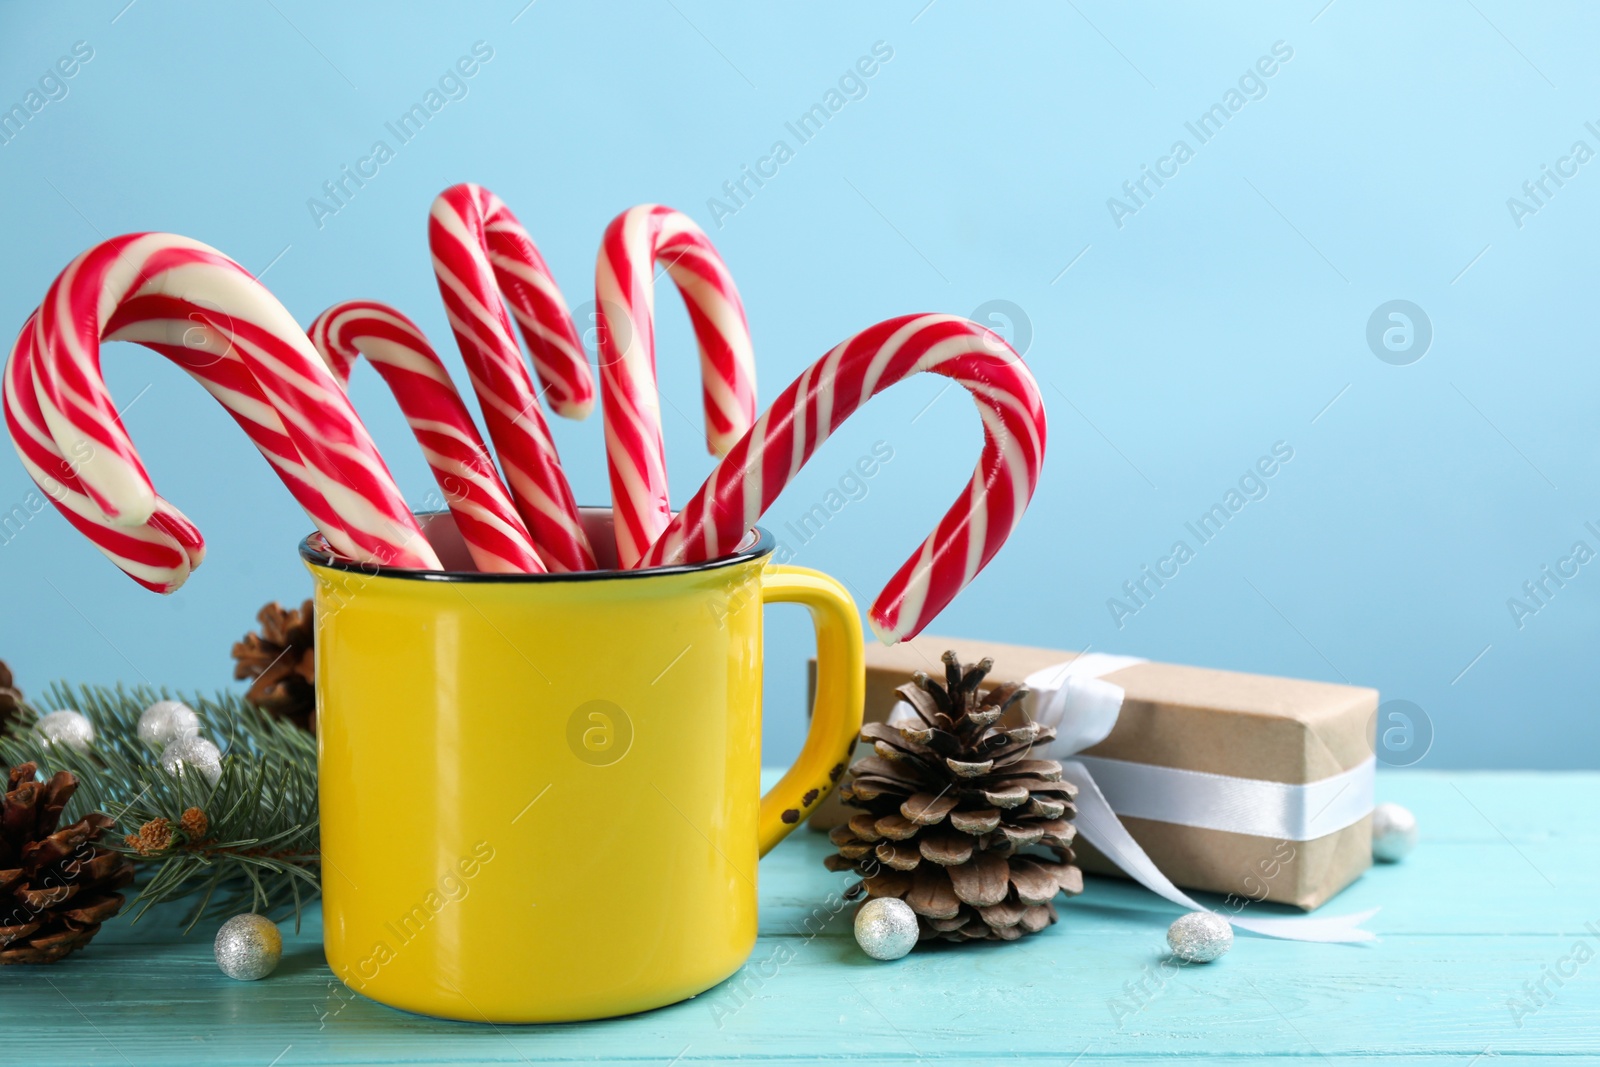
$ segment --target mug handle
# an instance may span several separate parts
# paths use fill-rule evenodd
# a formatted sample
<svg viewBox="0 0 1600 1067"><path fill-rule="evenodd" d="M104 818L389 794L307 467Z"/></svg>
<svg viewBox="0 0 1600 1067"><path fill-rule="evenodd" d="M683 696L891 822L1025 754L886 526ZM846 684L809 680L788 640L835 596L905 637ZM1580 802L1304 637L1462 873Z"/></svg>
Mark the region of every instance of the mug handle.
<svg viewBox="0 0 1600 1067"><path fill-rule="evenodd" d="M759 854L763 856L785 838L839 781L862 725L865 686L863 640L856 604L842 585L828 575L806 568L770 564L760 574L763 603L799 603L809 608L816 634L817 654L816 695L808 734L799 756L777 784L762 797L758 821Z"/></svg>

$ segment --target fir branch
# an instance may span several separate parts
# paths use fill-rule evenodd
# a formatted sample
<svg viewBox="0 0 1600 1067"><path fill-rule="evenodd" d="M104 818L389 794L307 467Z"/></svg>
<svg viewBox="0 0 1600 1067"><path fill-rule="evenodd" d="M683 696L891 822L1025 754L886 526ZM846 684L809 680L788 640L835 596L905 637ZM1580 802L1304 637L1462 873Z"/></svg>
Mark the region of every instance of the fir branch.
<svg viewBox="0 0 1600 1067"><path fill-rule="evenodd" d="M81 782L66 811L68 821L97 810L113 816L126 839L103 838L101 844L131 856L139 870L138 895L130 907L135 921L155 906L188 901L187 931L203 918L251 910L271 915L299 915L303 904L321 892L315 739L297 726L275 718L231 694L175 694L145 686L105 688L56 683L37 704L29 703L9 736L0 736L0 759L7 767L34 760L47 774L67 769ZM195 710L201 721L201 735L222 749L222 772L215 786L196 772L175 776L162 769L159 749L138 739L138 719L146 707L160 699L179 699ZM50 744L35 731L40 708L73 708L89 718L96 731L95 743L83 754ZM159 848L140 830L155 820L166 820L171 831ZM197 840L183 826L198 827L203 820L205 831Z"/></svg>

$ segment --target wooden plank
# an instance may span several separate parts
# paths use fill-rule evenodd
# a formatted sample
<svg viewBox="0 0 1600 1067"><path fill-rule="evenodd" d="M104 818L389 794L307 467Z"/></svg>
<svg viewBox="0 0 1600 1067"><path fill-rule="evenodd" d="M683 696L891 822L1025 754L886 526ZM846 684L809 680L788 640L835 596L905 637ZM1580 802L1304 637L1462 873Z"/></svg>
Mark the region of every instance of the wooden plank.
<svg viewBox="0 0 1600 1067"><path fill-rule="evenodd" d="M1469 1060L1491 1052L1497 1062L1600 1055L1600 962L1576 963L1576 944L1600 956L1600 855L1586 846L1600 775L1452 775L1412 772L1385 776L1379 790L1417 809L1429 839L1406 864L1375 870L1328 907L1346 911L1381 904L1375 946L1319 946L1245 938L1217 965L1163 971L1165 926L1178 911L1129 884L1094 878L1082 898L1061 904L1063 921L1040 936L1010 945L940 946L887 965L866 959L850 939L850 912L828 896L848 881L820 867L828 845L819 835L798 834L762 863L762 936L748 965L728 983L683 1004L621 1020L565 1026L495 1027L443 1022L397 1012L354 995L333 979L321 959L319 917L312 911L277 973L260 983L234 983L216 972L207 935L182 939L170 919L137 926L115 921L89 951L55 967L0 970L0 1038L5 1064L267 1064L344 1063L695 1062L740 1058L778 1065L836 1059L863 1066L921 1056L973 1063L1010 1055L1039 1062L1135 1063L1211 1054L1228 1063L1308 1062L1320 1056L1346 1063ZM1494 816L1509 841L1460 800L1457 786L1474 799L1501 797ZM1537 1007L1523 985L1543 980L1551 994ZM1556 967L1576 971L1558 987L1547 975ZM1517 1017L1507 1003L1516 997L1530 1009Z"/></svg>

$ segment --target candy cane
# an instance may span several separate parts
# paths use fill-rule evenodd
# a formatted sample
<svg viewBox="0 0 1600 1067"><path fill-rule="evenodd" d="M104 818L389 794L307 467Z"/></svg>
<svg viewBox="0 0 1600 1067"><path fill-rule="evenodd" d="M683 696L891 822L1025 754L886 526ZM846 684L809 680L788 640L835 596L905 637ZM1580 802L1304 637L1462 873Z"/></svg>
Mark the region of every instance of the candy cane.
<svg viewBox="0 0 1600 1067"><path fill-rule="evenodd" d="M33 377L43 423L62 455L85 456L76 472L85 494L113 526L139 527L158 511L159 499L137 452L123 427L99 371L99 345L120 304L142 296L173 296L195 305L191 317L227 339L304 462L305 479L321 496L333 521L312 514L336 551L353 559L430 569L439 565L360 421L303 332L272 295L231 259L198 242L168 234L141 234L109 239L79 256L54 282L36 318ZM169 321L164 344L180 346L195 321Z"/></svg>
<svg viewBox="0 0 1600 1067"><path fill-rule="evenodd" d="M580 419L593 407L593 382L575 327L546 265L524 229L503 202L480 186L465 184L447 189L435 199L430 215L429 236L437 283L511 493L545 564L554 571L592 570L595 560L530 377L514 337L501 295L511 301L541 380L557 413Z"/></svg>
<svg viewBox="0 0 1600 1067"><path fill-rule="evenodd" d="M180 586L204 556L203 540L192 522L161 500L147 523L135 528L112 526L83 490L76 475L76 464L63 456L45 427L35 393L33 363L36 314L29 317L11 352L4 371L4 414L16 449L25 469L59 512L113 562L144 587L167 593Z"/></svg>
<svg viewBox="0 0 1600 1067"><path fill-rule="evenodd" d="M1017 524L1037 484L1046 444L1046 420L1037 385L1021 358L1000 338L973 322L945 314L899 317L869 328L838 346L799 376L726 456L645 557L646 566L706 560L731 552L829 434L873 395L916 372L928 371L954 379L972 393L984 426L984 448L970 483L919 549L899 569L875 601L869 616L875 632L887 645L918 634L989 561Z"/></svg>
<svg viewBox="0 0 1600 1067"><path fill-rule="evenodd" d="M109 521L84 491L76 473L78 465L61 454L44 423L38 404L33 366L36 336L37 311L23 328L5 368L4 407L13 442L27 470L68 521L137 582L162 593L178 588L204 557L204 541L194 523L159 497L156 513L141 527L123 527ZM107 322L105 339L138 342L166 356L188 372L219 400L255 443L293 495L320 526L333 523L332 514L320 493L308 483L300 456L228 338L206 325L198 306L173 297L150 295L126 299ZM182 344L166 343L172 336L181 336Z"/></svg>
<svg viewBox="0 0 1600 1067"><path fill-rule="evenodd" d="M347 301L325 310L307 331L338 382L346 388L356 360L364 354L388 384L424 452L476 565L481 572L514 573L542 573L546 570L500 478L468 410L438 355L412 320L387 305L369 301Z"/></svg>
<svg viewBox="0 0 1600 1067"><path fill-rule="evenodd" d="M755 376L751 341L742 302L726 266L704 232L684 214L660 205L641 205L622 213L606 229L596 266L596 295L605 432L619 563L626 568L634 568L671 520L655 363L653 266L660 261L681 292L697 337L702 372L704 413L708 446L714 455L724 456L755 420Z"/></svg>

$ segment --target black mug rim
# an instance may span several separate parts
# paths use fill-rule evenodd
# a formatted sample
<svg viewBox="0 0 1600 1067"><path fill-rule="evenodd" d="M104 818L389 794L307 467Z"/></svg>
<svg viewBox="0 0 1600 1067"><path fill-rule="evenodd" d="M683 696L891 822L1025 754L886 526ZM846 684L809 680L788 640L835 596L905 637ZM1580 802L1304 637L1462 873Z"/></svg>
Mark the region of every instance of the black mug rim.
<svg viewBox="0 0 1600 1067"><path fill-rule="evenodd" d="M775 552L776 540L765 528L756 525L752 531L757 537L749 545L733 553L708 561L635 569L601 569L571 572L529 573L493 573L470 571L426 570L360 562L344 558L313 542L324 539L320 531L314 531L299 542L299 553L306 563L335 570L358 573L370 578L380 577L429 582L514 584L634 579L698 573L745 564ZM447 509L412 513L420 520L450 514Z"/></svg>

